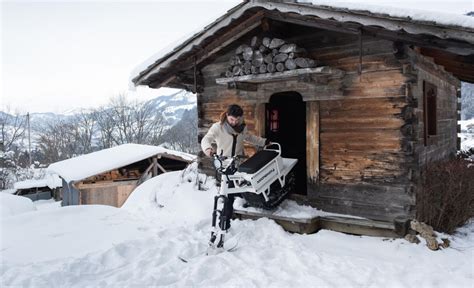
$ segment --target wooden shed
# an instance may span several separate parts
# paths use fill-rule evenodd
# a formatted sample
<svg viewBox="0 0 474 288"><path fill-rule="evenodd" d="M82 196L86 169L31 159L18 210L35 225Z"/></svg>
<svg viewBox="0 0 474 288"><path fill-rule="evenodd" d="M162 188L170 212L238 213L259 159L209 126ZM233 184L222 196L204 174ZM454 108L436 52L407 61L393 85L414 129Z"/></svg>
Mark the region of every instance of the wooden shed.
<svg viewBox="0 0 474 288"><path fill-rule="evenodd" d="M375 8L362 10L287 1L252 0L243 2L172 50L144 66L132 80L135 85L144 85L154 88L164 87L183 88L197 93L199 141L230 103L237 103L244 107L246 121L251 132L281 143L284 157L298 158L299 163L296 169L297 193L309 203L326 211L360 216L383 221L391 221L398 217L413 219L417 210L416 194L420 186L420 170L428 163L455 155L460 143L457 136L460 105L460 81L474 82L474 19L467 16L431 13L427 12L421 17L403 10ZM201 172L211 173L210 163L202 154L199 159ZM252 147L247 147L246 152L252 154Z"/></svg>
<svg viewBox="0 0 474 288"><path fill-rule="evenodd" d="M60 178L57 174L47 174L41 179L32 179L21 181L14 183L15 195L26 197L33 201L42 200L47 200L51 199L60 200L62 196L62 182Z"/></svg>
<svg viewBox="0 0 474 288"><path fill-rule="evenodd" d="M51 164L47 169L60 175L63 184L62 206L74 205L99 204L121 207L136 187L147 180L162 173L184 169L190 163L196 159L194 155L170 150L161 147L135 144L126 144L69 159Z"/></svg>

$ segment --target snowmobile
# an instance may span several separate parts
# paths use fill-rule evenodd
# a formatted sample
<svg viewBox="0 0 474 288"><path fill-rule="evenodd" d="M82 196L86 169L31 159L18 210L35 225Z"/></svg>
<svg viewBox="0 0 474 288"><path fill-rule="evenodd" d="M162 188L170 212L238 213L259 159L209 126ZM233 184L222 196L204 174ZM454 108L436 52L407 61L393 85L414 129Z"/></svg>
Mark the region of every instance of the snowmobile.
<svg viewBox="0 0 474 288"><path fill-rule="evenodd" d="M230 227L230 220L232 216L233 208L233 196L241 196L247 201L246 205L266 209L272 209L278 206L294 188L295 184L295 178L292 169L297 163L298 159L285 158L281 157L281 147L279 143L271 143L259 151L242 163L243 156L225 157L213 154L213 164L216 171L216 177L218 189L218 194L215 196L212 217L212 228L208 251L224 249L224 245L225 235Z"/></svg>

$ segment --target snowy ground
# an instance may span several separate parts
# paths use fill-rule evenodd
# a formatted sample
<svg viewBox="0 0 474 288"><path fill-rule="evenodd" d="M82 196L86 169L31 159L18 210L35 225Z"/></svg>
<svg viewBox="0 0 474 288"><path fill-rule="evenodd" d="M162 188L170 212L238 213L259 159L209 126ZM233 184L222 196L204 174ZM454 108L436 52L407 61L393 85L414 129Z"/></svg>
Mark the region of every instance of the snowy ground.
<svg viewBox="0 0 474 288"><path fill-rule="evenodd" d="M469 120L458 121L461 126L461 133L459 133L459 137L461 137L461 149L463 150L467 150L470 148L474 148L474 118Z"/></svg>
<svg viewBox="0 0 474 288"><path fill-rule="evenodd" d="M189 173L175 172L159 176L146 182L138 188L121 209L100 205L60 207L54 202L45 202L35 205L34 209L26 203L22 213L1 217L1 229L0 256L1 261L0 286L42 287L171 286L280 287L474 287L474 221L459 230L451 239L451 248L433 252L427 249L423 244L415 245L400 239L390 239L352 236L324 230L312 235L289 234L269 219L234 221L227 243L238 243L238 250L211 256L204 256L209 233L212 200L215 190L199 191L194 188L196 173ZM13 201L2 196L0 201L2 205ZM188 264L179 260L178 256L189 259ZM208 180L207 185L211 187L212 181Z"/></svg>

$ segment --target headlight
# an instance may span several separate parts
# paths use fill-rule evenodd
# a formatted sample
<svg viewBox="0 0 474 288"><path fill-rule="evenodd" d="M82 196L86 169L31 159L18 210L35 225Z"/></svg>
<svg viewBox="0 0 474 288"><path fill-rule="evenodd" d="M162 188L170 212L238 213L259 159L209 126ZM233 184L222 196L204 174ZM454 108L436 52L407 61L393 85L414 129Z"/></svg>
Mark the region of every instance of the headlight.
<svg viewBox="0 0 474 288"><path fill-rule="evenodd" d="M220 169L222 167L222 163L220 159L216 158L215 158L213 162L213 164L216 169Z"/></svg>

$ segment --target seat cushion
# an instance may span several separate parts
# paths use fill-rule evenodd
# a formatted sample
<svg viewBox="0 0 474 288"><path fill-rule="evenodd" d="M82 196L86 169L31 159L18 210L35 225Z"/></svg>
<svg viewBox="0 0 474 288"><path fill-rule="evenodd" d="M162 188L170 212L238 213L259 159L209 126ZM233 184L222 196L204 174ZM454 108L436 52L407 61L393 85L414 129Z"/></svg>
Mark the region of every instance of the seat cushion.
<svg viewBox="0 0 474 288"><path fill-rule="evenodd" d="M256 153L246 161L239 166L238 171L250 174L254 174L258 171L278 155L278 152L274 151L267 150L263 150Z"/></svg>

